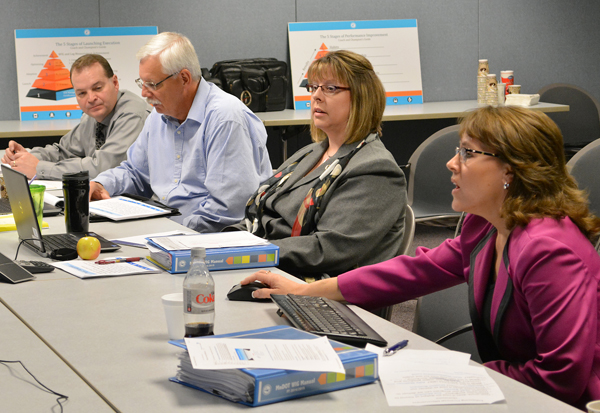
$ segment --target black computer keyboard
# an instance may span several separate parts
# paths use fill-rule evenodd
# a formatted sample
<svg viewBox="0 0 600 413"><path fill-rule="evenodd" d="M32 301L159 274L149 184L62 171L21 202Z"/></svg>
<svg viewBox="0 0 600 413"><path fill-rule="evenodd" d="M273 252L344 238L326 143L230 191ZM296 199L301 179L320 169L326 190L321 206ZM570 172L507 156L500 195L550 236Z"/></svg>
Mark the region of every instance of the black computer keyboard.
<svg viewBox="0 0 600 413"><path fill-rule="evenodd" d="M8 199L4 198L0 198L0 213L3 214L8 214L12 213L11 205L10 204Z"/></svg>
<svg viewBox="0 0 600 413"><path fill-rule="evenodd" d="M79 237L69 233L64 233L62 234L52 234L43 236L43 241L47 249L56 250L62 248L77 249L77 244Z"/></svg>
<svg viewBox="0 0 600 413"><path fill-rule="evenodd" d="M271 295L272 300L278 305L281 311L292 323L296 328L320 335L325 335L332 339L359 347L363 347L368 343L380 346L387 346L387 342L348 307L341 303L321 297L291 295Z"/></svg>
<svg viewBox="0 0 600 413"><path fill-rule="evenodd" d="M42 273L53 272L55 267L45 262L39 261L19 260L15 262L28 271L33 274Z"/></svg>

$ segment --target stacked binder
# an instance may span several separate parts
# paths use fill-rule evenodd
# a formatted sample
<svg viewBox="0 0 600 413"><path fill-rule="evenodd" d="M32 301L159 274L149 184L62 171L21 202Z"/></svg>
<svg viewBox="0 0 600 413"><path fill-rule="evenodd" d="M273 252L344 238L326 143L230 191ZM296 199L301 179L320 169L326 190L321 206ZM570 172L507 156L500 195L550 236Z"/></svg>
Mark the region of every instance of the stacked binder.
<svg viewBox="0 0 600 413"><path fill-rule="evenodd" d="M258 406L361 385L374 382L378 378L377 355L368 351L330 340L331 344L343 363L346 373L319 372L259 369L197 370L193 368L183 340L170 342L184 349L179 355L179 367L177 375L169 380L213 394L231 401L251 406ZM276 326L260 329L216 336L222 338L293 339L306 339L318 336L287 326Z"/></svg>
<svg viewBox="0 0 600 413"><path fill-rule="evenodd" d="M191 245L206 247L206 264L209 271L269 267L277 266L279 262L279 247L246 232L241 231L234 233L197 234L188 234L171 237L148 237L148 247L152 261L170 273L184 273L188 271L191 261ZM228 241L225 247L212 248L213 242L205 244L197 240L204 238L208 240L213 240L221 236L230 238L236 236L230 234L237 234L240 238L240 245L231 245L236 243ZM168 242L160 242L165 239L176 240L195 240L187 247L170 247ZM244 245L248 239L256 239L261 242L253 245Z"/></svg>

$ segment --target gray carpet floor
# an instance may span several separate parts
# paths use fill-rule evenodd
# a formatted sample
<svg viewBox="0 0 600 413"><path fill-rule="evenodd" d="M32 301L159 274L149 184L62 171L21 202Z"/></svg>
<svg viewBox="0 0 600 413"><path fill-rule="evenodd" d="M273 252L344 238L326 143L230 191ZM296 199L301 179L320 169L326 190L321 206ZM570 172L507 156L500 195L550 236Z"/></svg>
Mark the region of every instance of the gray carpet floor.
<svg viewBox="0 0 600 413"><path fill-rule="evenodd" d="M433 248L441 244L445 239L454 237L455 227L435 226L423 224L417 224L415 230L415 234L413 242L411 246L409 255L414 256L415 251L418 246L423 246L429 248ZM408 330L412 330L415 314L417 300L411 300L406 302L395 305L393 309L391 320L394 323Z"/></svg>

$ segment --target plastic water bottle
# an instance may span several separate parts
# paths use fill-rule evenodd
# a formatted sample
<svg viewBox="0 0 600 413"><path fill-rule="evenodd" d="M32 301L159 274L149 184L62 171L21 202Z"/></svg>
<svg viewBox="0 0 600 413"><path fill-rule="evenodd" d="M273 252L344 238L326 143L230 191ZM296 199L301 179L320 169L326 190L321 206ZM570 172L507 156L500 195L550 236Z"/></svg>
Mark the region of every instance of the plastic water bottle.
<svg viewBox="0 0 600 413"><path fill-rule="evenodd" d="M184 311L185 337L196 337L200 336L213 335L214 322L215 316L215 307L214 298L215 286L213 278L207 269L205 261L206 253L204 248L196 247L191 249L191 263L190 268L183 282L183 297Z"/></svg>

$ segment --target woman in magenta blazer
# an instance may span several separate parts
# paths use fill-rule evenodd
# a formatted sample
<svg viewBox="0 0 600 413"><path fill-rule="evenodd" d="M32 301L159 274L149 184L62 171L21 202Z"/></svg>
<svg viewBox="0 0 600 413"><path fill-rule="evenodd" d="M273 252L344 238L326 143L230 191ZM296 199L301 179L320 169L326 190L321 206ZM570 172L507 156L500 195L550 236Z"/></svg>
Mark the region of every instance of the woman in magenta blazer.
<svg viewBox="0 0 600 413"><path fill-rule="evenodd" d="M464 282L469 283L469 308L480 355L486 366L568 403L582 407L589 400L600 399L600 356L599 301L600 259L591 242L600 232L600 219L589 213L585 196L567 172L560 130L546 115L525 109L505 107L486 107L467 114L461 123L460 143L455 155L447 164L455 188L452 192L454 210L468 212L460 237L446 241L435 249L418 248L415 257L400 256L382 263L360 268L329 279L306 285L297 284L277 275L260 271L241 283L257 279L272 287L255 292L255 298L265 298L271 293L289 293L324 296L370 308L386 306L437 291Z"/></svg>

